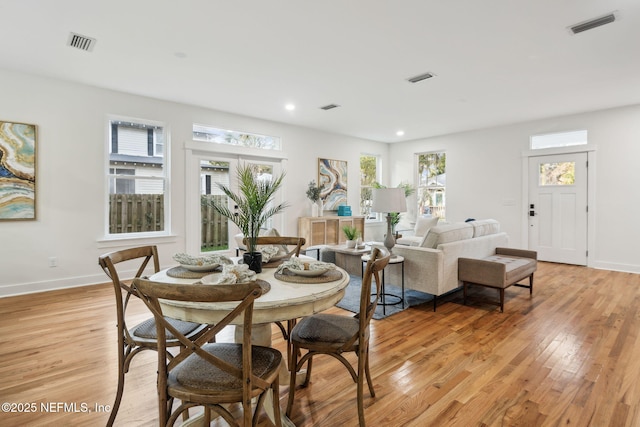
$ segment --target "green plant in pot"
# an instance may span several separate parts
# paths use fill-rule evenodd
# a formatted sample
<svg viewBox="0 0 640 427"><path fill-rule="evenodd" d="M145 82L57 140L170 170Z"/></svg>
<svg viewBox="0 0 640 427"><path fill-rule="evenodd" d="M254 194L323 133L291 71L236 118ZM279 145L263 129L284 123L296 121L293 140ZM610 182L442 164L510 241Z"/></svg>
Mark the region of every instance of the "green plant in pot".
<svg viewBox="0 0 640 427"><path fill-rule="evenodd" d="M219 213L234 223L241 231L246 238L247 246L247 251L243 256L243 261L248 264L250 269L258 273L262 271L262 254L257 248L257 240L261 228L269 218L279 213L287 207L287 203L282 203L275 206L269 206L273 200L275 194L281 186L285 175L284 173L269 180L258 179L254 168L249 165L239 165L237 169L238 192L234 193L229 187L223 184L217 183L221 191L237 206L232 211L227 204L212 201L211 206Z"/></svg>
<svg viewBox="0 0 640 427"><path fill-rule="evenodd" d="M355 227L347 225L345 225L342 229L347 239L347 247L355 247L356 245L356 240L360 234L358 229Z"/></svg>

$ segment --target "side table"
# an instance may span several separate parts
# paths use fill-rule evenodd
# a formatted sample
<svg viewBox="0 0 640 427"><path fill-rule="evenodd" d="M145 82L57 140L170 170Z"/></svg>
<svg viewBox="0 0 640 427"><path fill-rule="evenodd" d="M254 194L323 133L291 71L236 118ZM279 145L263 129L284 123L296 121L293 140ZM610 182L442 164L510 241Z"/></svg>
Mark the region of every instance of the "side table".
<svg viewBox="0 0 640 427"><path fill-rule="evenodd" d="M391 257L388 264L400 264L402 273L401 276L402 278L401 283L402 295L400 296L392 294L387 294L385 291L385 269L382 270L382 278L380 300L380 304L383 308L383 315L386 315L386 305L394 305L402 303L402 309L405 309L405 278L404 265L405 257L396 254L395 256ZM371 254L366 254L361 257L362 264L361 267L361 278L364 274L364 265L370 260ZM386 297L393 297L399 300L391 303L386 303Z"/></svg>

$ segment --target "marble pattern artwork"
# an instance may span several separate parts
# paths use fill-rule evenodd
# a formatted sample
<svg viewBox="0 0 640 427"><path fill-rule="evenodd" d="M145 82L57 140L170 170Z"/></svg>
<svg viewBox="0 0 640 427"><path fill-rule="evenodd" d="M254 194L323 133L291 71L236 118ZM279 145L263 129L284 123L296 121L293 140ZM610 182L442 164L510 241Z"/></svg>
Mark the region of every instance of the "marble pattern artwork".
<svg viewBox="0 0 640 427"><path fill-rule="evenodd" d="M318 158L318 182L321 189L321 198L323 201L323 206L325 210L338 210L338 206L347 204L347 161L326 159Z"/></svg>
<svg viewBox="0 0 640 427"><path fill-rule="evenodd" d="M0 121L0 220L22 220L35 219L35 198L36 172L35 163L36 125Z"/></svg>

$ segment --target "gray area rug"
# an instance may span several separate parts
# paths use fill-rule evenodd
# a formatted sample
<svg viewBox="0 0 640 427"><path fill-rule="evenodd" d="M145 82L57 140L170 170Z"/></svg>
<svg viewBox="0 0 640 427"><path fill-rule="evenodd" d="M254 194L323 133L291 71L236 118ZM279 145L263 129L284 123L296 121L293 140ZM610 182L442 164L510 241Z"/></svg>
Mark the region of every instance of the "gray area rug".
<svg viewBox="0 0 640 427"><path fill-rule="evenodd" d="M359 311L359 306L361 286L361 277L357 275L350 275L350 282L346 289L345 295L342 300L336 306L355 313ZM431 301L434 297L429 294L413 290L405 289L405 300L404 309ZM382 305L378 304L373 319L379 320L389 316L403 311L402 303L391 305L387 305L384 309L384 314ZM385 282L385 292L388 294L402 296L402 290L400 286L396 286ZM395 302L399 298L390 297L386 297L386 303Z"/></svg>

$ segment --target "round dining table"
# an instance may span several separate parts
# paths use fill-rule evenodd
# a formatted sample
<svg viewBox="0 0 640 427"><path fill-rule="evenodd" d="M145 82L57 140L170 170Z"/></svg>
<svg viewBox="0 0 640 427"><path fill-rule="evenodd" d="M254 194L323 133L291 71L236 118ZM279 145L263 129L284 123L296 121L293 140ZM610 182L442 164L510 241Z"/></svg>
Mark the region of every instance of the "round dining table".
<svg viewBox="0 0 640 427"><path fill-rule="evenodd" d="M341 274L336 280L314 283L319 281L303 276L288 275L286 281L276 278L276 268L264 268L255 278L269 282L271 288L254 302L252 342L259 345L271 345L271 323L299 318L323 311L333 306L342 299L349 281L349 274L341 268L335 267ZM161 305L166 316L185 321L212 324L221 320L233 307L235 303L216 303L181 301L163 301ZM150 280L163 283L190 284L200 282L200 278L182 278L171 275L171 268L160 271L150 276ZM237 262L239 258L233 257L232 261ZM235 321L241 322L241 317Z"/></svg>
<svg viewBox="0 0 640 427"><path fill-rule="evenodd" d="M330 281L302 276L287 275L285 280L278 279L277 268L264 268L255 278L268 282L271 288L254 301L252 336L252 343L258 345L271 346L272 323L295 319L323 311L332 307L343 298L350 277L346 271L338 267L331 275ZM222 319L236 304L223 302L218 303L181 301L161 301L164 315L176 319L198 323L214 324ZM202 278L188 278L176 277L174 266L151 275L150 280L164 283L191 284L206 281ZM283 365L280 376L280 384L289 384L289 377L287 367ZM269 394L264 406L269 416L273 421L272 398ZM235 328L235 342L242 342L242 328ZM293 423L282 413L282 422L283 426L293 426ZM199 421L191 419L184 425L190 425ZM299 381L304 380L304 372L300 372ZM232 261L236 264L240 258L233 256ZM235 322L240 323L242 318L237 318Z"/></svg>

